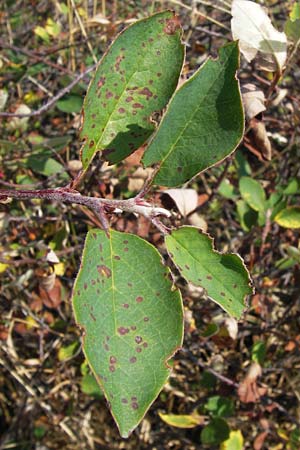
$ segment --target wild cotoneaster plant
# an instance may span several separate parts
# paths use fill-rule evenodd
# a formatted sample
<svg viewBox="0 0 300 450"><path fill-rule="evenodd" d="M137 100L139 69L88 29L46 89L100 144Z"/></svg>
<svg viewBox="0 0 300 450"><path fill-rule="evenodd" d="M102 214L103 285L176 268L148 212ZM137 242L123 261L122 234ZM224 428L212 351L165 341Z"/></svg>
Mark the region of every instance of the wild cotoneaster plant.
<svg viewBox="0 0 300 450"><path fill-rule="evenodd" d="M153 206L143 199L152 185L179 186L225 158L233 152L242 138L244 129L244 116L236 73L239 62L238 43L233 42L221 48L217 59L208 59L192 77L176 90L184 59L184 50L181 40L181 27L178 19L171 11L164 11L134 23L119 35L103 57L90 84L83 106L83 114L81 158L83 169L78 178L66 187L38 190L0 191L1 200L11 197L18 199L37 198L85 205L94 211L101 221L103 229L91 229L87 234L81 264L74 286L72 298L75 318L83 333L83 350L95 377L102 389L122 436L126 437L139 423L167 380L170 371L168 360L181 347L183 335L183 313L181 295L171 280L169 268L165 266L157 249L145 240L131 234L116 231L110 228L107 214L122 210L144 215L163 233L169 256L180 273L187 281L204 288L209 297L235 318L239 318L244 310L246 296L251 293L249 275L240 257L235 254L222 254L214 250L212 238L195 227L184 226L177 229L168 230L158 217L171 214L167 210ZM136 197L126 200L112 200L81 195L76 189L97 152L104 159L112 163L120 162L147 141L147 146L142 160L145 167L154 167L153 177ZM157 130L150 116L167 106Z"/></svg>

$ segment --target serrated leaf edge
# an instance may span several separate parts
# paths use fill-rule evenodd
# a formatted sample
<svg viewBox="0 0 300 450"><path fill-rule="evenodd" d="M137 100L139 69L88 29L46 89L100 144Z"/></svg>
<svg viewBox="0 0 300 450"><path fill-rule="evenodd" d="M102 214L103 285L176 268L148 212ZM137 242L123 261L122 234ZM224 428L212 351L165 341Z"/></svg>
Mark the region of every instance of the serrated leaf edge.
<svg viewBox="0 0 300 450"><path fill-rule="evenodd" d="M242 314L243 314L249 306L248 301L248 297L254 294L255 290L251 276L249 271L243 259L239 254L234 252L228 253L223 252L219 251L215 248L215 240L210 234L205 232L200 228L193 226L187 226L181 227L177 229L185 228L189 228L198 230L199 234L206 236L209 238L211 244L211 248L213 252L219 255L227 256L237 256L239 260L240 260L245 271L248 276L248 281L247 285L251 290L250 294L245 294L243 298L244 308ZM228 314L232 317L232 314L229 314L220 303L208 295L207 290L200 284L195 284L191 281L194 285L199 286L203 288L207 295L213 302L217 304ZM184 276L176 263L173 259L166 244L167 251L169 256L179 272L188 282L189 280ZM242 315L239 317L235 317L236 319L240 319ZM175 229L171 231L176 231ZM172 235L172 232L169 234Z"/></svg>

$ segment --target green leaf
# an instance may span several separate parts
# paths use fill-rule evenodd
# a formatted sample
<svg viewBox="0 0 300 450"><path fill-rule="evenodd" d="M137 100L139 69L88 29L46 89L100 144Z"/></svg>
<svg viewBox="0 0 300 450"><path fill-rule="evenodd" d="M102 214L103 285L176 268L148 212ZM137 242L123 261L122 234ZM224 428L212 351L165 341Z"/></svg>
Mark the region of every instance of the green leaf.
<svg viewBox="0 0 300 450"><path fill-rule="evenodd" d="M82 377L81 384L81 388L82 392L93 397L98 398L102 398L103 394L93 374L89 373L87 373Z"/></svg>
<svg viewBox="0 0 300 450"><path fill-rule="evenodd" d="M208 399L208 400L204 406L205 410L209 412L214 416L223 417L228 417L233 415L234 413L234 405L232 400L231 399L219 396L213 396Z"/></svg>
<svg viewBox="0 0 300 450"><path fill-rule="evenodd" d="M84 330L84 352L95 377L102 388L111 408L112 414L116 421L122 436L126 437L139 423L167 380L170 370L167 365L167 361L180 346L182 342L183 324L183 317L180 293L173 287L169 277L169 269L163 266L160 255L154 247L139 237L130 234L110 231L108 237L103 230L91 230L87 236L80 269L75 284L73 294L73 302L76 321Z"/></svg>
<svg viewBox="0 0 300 450"><path fill-rule="evenodd" d="M69 177L63 166L53 158L49 156L54 154L53 152L43 149L31 154L25 162L26 167L31 168L34 172L39 173L45 176L52 176L58 174L63 178L66 179Z"/></svg>
<svg viewBox="0 0 300 450"><path fill-rule="evenodd" d="M260 341L254 343L252 349L251 354L252 352L252 361L253 361L261 365L262 366L264 362L266 355L266 346L264 342Z"/></svg>
<svg viewBox="0 0 300 450"><path fill-rule="evenodd" d="M203 417L196 415L190 414L192 415L183 415L167 414L159 413L160 418L166 423L171 426L179 428L187 429L188 428L194 428L198 426L203 423Z"/></svg>
<svg viewBox="0 0 300 450"><path fill-rule="evenodd" d="M218 189L218 192L224 197L230 199L235 199L237 195L235 187L232 185L228 179L224 179L221 183Z"/></svg>
<svg viewBox="0 0 300 450"><path fill-rule="evenodd" d="M222 307L227 312L234 317L239 319L245 308L245 297L253 292L249 285L250 280L248 272L243 263L242 259L236 254L222 254L213 249L213 239L196 228L192 227L183 227L174 231L166 237L166 246L170 256L178 268L182 276L187 280L197 286L201 286L206 289L208 296Z"/></svg>
<svg viewBox="0 0 300 450"><path fill-rule="evenodd" d="M295 2L291 11L288 19L285 24L285 32L289 38L295 42L297 42L300 38L300 2Z"/></svg>
<svg viewBox="0 0 300 450"><path fill-rule="evenodd" d="M237 205L237 212L239 220L240 223L242 228L246 231L250 231L251 228L257 223L258 215L257 211L255 211L243 200L238 200Z"/></svg>
<svg viewBox="0 0 300 450"><path fill-rule="evenodd" d="M66 346L61 347L58 352L58 357L59 361L63 361L73 357L77 351L79 347L79 342L77 341L75 341L70 344Z"/></svg>
<svg viewBox="0 0 300 450"><path fill-rule="evenodd" d="M164 108L177 85L183 61L184 51L180 40L181 29L177 18L171 11L165 11L136 22L121 33L101 60L94 77L89 87L84 103L84 120L80 138L85 141L81 151L81 156L84 170L88 167L96 152L101 151L110 162L116 162L120 161L130 154L145 142L154 130L154 125L150 120L151 114Z"/></svg>
<svg viewBox="0 0 300 450"><path fill-rule="evenodd" d="M290 433L289 440L289 447L287 447L291 450L298 450L300 446L300 428L296 428Z"/></svg>
<svg viewBox="0 0 300 450"><path fill-rule="evenodd" d="M291 206L281 210L275 217L274 220L281 226L285 228L300 228L300 206Z"/></svg>
<svg viewBox="0 0 300 450"><path fill-rule="evenodd" d="M300 182L299 178L291 178L288 183L286 187L282 190L283 194L288 195L299 194L300 192Z"/></svg>
<svg viewBox="0 0 300 450"><path fill-rule="evenodd" d="M202 444L207 445L214 445L219 444L224 441L229 437L230 430L228 424L224 419L220 418L213 418L209 424L205 427L203 429L201 433L201 440Z"/></svg>
<svg viewBox="0 0 300 450"><path fill-rule="evenodd" d="M259 212L259 211L264 212L266 208L266 196L265 192L263 188L259 182L249 177L241 177L239 184L239 187L242 198L246 201L251 208L256 211Z"/></svg>
<svg viewBox="0 0 300 450"><path fill-rule="evenodd" d="M149 166L155 163L160 164L160 169L154 180L155 183L167 186L176 186L182 184L200 172L215 164L232 153L242 138L244 127L244 119L238 82L235 75L238 67L239 54L237 43L232 43L220 49L219 59L215 60L210 59L176 92L158 129L143 158L144 165Z"/></svg>
<svg viewBox="0 0 300 450"><path fill-rule="evenodd" d="M238 431L231 431L228 439L221 444L220 449L221 450L243 450L244 448L244 441L243 436L240 430L236 430Z"/></svg>
<svg viewBox="0 0 300 450"><path fill-rule="evenodd" d="M65 96L55 104L60 111L67 113L78 113L81 111L82 105L83 102L81 97L77 95L69 95Z"/></svg>

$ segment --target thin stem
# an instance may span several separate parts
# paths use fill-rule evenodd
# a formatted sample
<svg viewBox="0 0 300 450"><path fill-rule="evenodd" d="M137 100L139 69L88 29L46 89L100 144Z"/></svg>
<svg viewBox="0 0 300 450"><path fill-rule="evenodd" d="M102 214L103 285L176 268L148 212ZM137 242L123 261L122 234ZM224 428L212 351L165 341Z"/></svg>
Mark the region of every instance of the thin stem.
<svg viewBox="0 0 300 450"><path fill-rule="evenodd" d="M165 233L167 229L160 222L156 220L158 216L170 217L170 212L164 208L156 207L144 201L139 197L123 200L115 199L115 200L92 197L82 195L77 191L67 188L58 188L54 189L26 190L16 190L0 189L0 201L4 202L11 198L19 200L37 199L48 200L53 200L58 202L79 204L88 208L94 212L99 219L104 229L107 230L109 226L106 215L107 213L122 212L128 212L144 216Z"/></svg>
<svg viewBox="0 0 300 450"><path fill-rule="evenodd" d="M0 112L0 116L5 117L31 117L38 116L50 109L57 101L65 95L81 80L89 73L95 69L96 65L92 65L94 66L90 67L76 77L70 84L60 91L54 96L45 104L37 110L33 111L29 113L16 113Z"/></svg>

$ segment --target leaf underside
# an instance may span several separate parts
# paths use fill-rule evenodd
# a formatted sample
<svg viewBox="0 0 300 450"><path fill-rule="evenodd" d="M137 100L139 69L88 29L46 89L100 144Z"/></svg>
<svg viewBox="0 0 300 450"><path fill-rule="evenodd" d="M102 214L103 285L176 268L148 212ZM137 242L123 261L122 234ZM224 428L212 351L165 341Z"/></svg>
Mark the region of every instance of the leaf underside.
<svg viewBox="0 0 300 450"><path fill-rule="evenodd" d="M246 296L251 294L252 290L250 284L249 274L243 263L242 259L237 254L222 254L213 249L213 239L196 228L192 227L183 227L174 231L166 237L166 246L170 256L185 279L197 286L203 287L206 291L208 296L217 303L228 313L236 318L240 318L246 306L245 301Z"/></svg>
<svg viewBox="0 0 300 450"><path fill-rule="evenodd" d="M126 437L139 424L148 408L158 395L168 377L170 370L167 366L166 362L182 344L183 318L181 298L179 291L173 288L169 275L169 269L163 265L159 254L153 246L137 236L110 230L108 238L104 231L95 229L90 231L87 236L80 269L75 284L73 294L73 304L76 320L84 330L84 352L88 362L109 403L112 414L119 428L122 437Z"/></svg>
<svg viewBox="0 0 300 450"><path fill-rule="evenodd" d="M208 59L206 63L176 92L169 105L166 113L143 158L144 165L149 166L155 163L159 164L160 169L155 178L154 183L166 186L176 186L184 183L200 172L215 164L226 157L235 149L242 137L244 128L244 118L238 82L235 76L239 61L238 44L234 42L220 49L218 60Z"/></svg>
<svg viewBox="0 0 300 450"><path fill-rule="evenodd" d="M134 23L118 36L100 62L93 79L90 84L83 106L83 125L80 136L84 143L81 150L81 157L84 170L88 167L96 152L102 151L102 156L114 163L122 160L142 145L154 131L154 124L149 120L153 112L161 110L167 103L176 87L182 66L184 55L184 49L181 43L181 29L177 17L170 11L165 11Z"/></svg>

